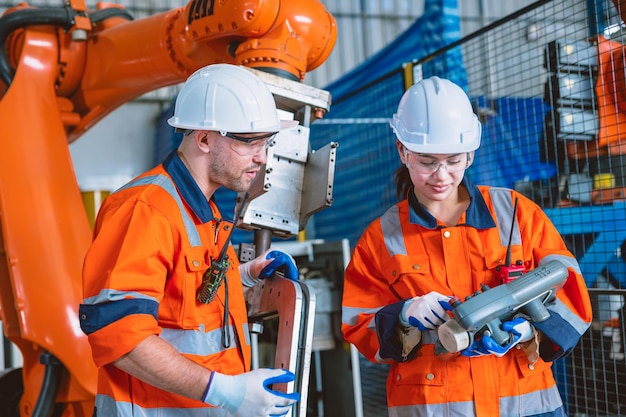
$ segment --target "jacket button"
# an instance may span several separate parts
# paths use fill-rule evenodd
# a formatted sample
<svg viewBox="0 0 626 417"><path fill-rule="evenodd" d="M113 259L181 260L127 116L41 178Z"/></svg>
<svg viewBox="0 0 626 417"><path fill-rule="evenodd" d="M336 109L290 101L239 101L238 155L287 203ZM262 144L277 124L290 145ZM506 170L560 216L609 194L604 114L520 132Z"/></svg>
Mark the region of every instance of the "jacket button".
<svg viewBox="0 0 626 417"><path fill-rule="evenodd" d="M413 269L418 270L422 267L418 264L414 264L413 267Z"/></svg>
<svg viewBox="0 0 626 417"><path fill-rule="evenodd" d="M434 379L434 374L430 373L429 372L426 376L426 379L429 380L429 381Z"/></svg>
<svg viewBox="0 0 626 417"><path fill-rule="evenodd" d="M444 231L443 235L445 238L449 238L451 234L450 231L446 230L447 231Z"/></svg>
<svg viewBox="0 0 626 417"><path fill-rule="evenodd" d="M529 366L528 366L530 370L534 370L534 364L529 364Z"/></svg>
<svg viewBox="0 0 626 417"><path fill-rule="evenodd" d="M401 377L399 374L396 376L396 380L399 381L400 381Z"/></svg>
<svg viewBox="0 0 626 417"><path fill-rule="evenodd" d="M195 260L193 260L192 263L194 267L198 267L200 265L199 261Z"/></svg>
<svg viewBox="0 0 626 417"><path fill-rule="evenodd" d="M397 273L396 273L395 269L394 272L393 270L391 274L393 274L391 275L395 277Z"/></svg>

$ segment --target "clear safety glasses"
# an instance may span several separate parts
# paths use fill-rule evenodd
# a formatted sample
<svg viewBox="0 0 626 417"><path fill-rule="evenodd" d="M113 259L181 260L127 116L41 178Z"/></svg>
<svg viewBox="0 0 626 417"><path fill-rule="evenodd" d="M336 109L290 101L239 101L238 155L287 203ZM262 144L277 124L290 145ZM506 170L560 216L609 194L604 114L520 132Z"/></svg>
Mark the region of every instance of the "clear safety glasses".
<svg viewBox="0 0 626 417"><path fill-rule="evenodd" d="M430 175L436 172L441 168L445 168L448 174L456 173L467 169L470 165L469 157L468 153L453 154L443 160L439 160L435 155L418 153L410 151L404 148L405 165L410 169L420 174Z"/></svg>
<svg viewBox="0 0 626 417"><path fill-rule="evenodd" d="M232 139L230 146L234 152L241 156L249 156L258 154L262 152L266 152L267 148L278 132L272 132L265 134L254 136L245 136L221 131L221 135Z"/></svg>

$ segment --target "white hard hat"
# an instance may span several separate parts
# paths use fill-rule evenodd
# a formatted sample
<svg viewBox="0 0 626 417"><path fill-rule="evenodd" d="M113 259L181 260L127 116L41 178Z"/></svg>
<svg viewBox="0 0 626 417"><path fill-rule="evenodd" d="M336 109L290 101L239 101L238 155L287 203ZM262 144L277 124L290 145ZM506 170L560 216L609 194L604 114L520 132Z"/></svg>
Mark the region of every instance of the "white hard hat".
<svg viewBox="0 0 626 417"><path fill-rule="evenodd" d="M274 99L269 89L262 80L245 68L229 64L213 64L202 68L193 73L186 81L178 94L175 105L174 114L168 121L170 125L182 130L206 130L241 133L255 133L280 131L281 123Z"/></svg>
<svg viewBox="0 0 626 417"><path fill-rule="evenodd" d="M422 80L409 88L402 96L397 111L394 115L390 124L397 138L408 150L419 153L440 154L445 154L467 152L476 150L480 146L481 132L481 124L474 112L468 97L460 87L448 80L433 76L427 79Z"/></svg>

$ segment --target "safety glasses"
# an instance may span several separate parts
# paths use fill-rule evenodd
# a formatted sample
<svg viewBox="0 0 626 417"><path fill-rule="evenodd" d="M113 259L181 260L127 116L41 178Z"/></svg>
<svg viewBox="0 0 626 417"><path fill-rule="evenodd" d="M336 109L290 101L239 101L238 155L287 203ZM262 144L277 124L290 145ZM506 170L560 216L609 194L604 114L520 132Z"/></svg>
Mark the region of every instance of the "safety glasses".
<svg viewBox="0 0 626 417"><path fill-rule="evenodd" d="M411 170L419 174L430 175L436 172L441 168L445 168L448 174L456 173L465 170L470 166L470 162L468 153L463 153L450 155L442 161L435 156L429 154L415 153L404 148L404 153L405 165Z"/></svg>
<svg viewBox="0 0 626 417"><path fill-rule="evenodd" d="M241 156L248 156L255 155L261 152L265 152L270 143L278 132L272 132L255 136L245 136L222 131L219 133L223 136L233 140L230 145L232 150Z"/></svg>

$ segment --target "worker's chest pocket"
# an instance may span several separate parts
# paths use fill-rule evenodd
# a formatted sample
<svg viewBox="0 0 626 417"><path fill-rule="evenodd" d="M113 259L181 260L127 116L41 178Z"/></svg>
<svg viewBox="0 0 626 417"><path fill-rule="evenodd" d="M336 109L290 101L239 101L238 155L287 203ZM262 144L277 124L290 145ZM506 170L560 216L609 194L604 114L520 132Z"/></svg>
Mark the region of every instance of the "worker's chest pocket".
<svg viewBox="0 0 626 417"><path fill-rule="evenodd" d="M200 247L187 248L184 254L184 258L180 261L185 265L180 265L179 269L182 273L177 282L180 283L180 294L172 294L172 303L180 302L180 307L178 320L180 325L184 328L197 328L198 324L202 323L202 319L198 315L201 304L197 299L204 275L209 268L207 260L207 252L206 248ZM210 309L218 306L215 306L203 305L202 309ZM215 300L212 304L219 304ZM174 289L175 285L171 287Z"/></svg>
<svg viewBox="0 0 626 417"><path fill-rule="evenodd" d="M421 295L433 290L433 279L431 273L429 261L427 257L401 256L393 256L388 266L384 264L383 269L392 292L400 299L404 299L411 298L417 295Z"/></svg>

